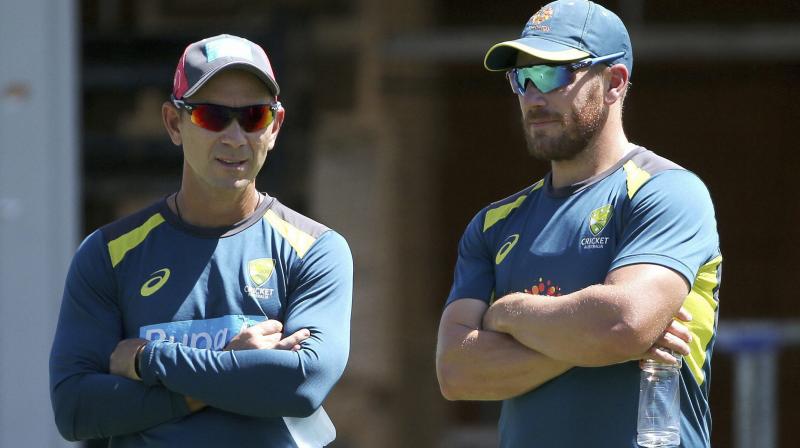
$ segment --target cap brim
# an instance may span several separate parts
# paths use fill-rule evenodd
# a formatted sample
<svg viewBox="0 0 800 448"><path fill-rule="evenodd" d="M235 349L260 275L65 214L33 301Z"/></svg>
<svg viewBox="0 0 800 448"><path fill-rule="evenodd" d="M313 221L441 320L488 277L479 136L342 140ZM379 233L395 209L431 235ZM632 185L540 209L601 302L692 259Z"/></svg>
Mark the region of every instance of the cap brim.
<svg viewBox="0 0 800 448"><path fill-rule="evenodd" d="M244 61L236 60L219 66L205 74L203 76L195 85L184 93L183 97L189 97L195 93L209 80L214 76L222 71L232 69L241 69L252 73L264 82L272 94L277 97L280 91L279 87L276 81L270 77L259 67Z"/></svg>
<svg viewBox="0 0 800 448"><path fill-rule="evenodd" d="M516 59L519 51L532 56L542 63L557 62L569 62L587 58L592 55L587 52L545 39L534 37L528 37L499 43L491 47L487 52L484 61L485 67L490 71L504 71L517 65Z"/></svg>

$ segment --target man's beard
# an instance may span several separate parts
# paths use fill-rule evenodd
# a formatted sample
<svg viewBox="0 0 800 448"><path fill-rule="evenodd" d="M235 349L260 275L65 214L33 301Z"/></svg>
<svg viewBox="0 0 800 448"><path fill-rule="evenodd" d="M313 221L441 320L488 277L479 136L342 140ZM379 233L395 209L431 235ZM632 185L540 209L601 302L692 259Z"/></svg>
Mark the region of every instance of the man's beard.
<svg viewBox="0 0 800 448"><path fill-rule="evenodd" d="M609 109L603 102L601 85L596 85L584 106L579 109L571 107L571 125L567 125L564 117L557 114L540 111L535 112L530 111L523 116L523 132L526 140L529 153L540 160L555 161L572 160L587 148L590 142L607 121ZM556 120L561 124L563 131L559 134L554 136L547 133L529 129L530 120L549 120Z"/></svg>

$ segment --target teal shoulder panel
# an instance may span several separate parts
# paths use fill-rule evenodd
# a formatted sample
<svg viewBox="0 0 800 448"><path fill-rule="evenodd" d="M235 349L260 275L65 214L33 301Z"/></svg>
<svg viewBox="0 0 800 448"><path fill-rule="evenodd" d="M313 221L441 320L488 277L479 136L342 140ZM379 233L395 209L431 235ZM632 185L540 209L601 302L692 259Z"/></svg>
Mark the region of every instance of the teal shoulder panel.
<svg viewBox="0 0 800 448"><path fill-rule="evenodd" d="M281 203L276 198L270 208L270 210L279 218L295 228L309 235L315 239L330 229L324 225L313 220L297 212Z"/></svg>
<svg viewBox="0 0 800 448"><path fill-rule="evenodd" d="M648 150L644 150L637 153L630 158L623 166L626 176L627 197L632 199L641 186L657 174L664 171L677 169L684 170L681 166Z"/></svg>
<svg viewBox="0 0 800 448"><path fill-rule="evenodd" d="M264 218L294 249L302 259L311 247L321 235L331 229L295 211L275 200L268 210L264 213Z"/></svg>

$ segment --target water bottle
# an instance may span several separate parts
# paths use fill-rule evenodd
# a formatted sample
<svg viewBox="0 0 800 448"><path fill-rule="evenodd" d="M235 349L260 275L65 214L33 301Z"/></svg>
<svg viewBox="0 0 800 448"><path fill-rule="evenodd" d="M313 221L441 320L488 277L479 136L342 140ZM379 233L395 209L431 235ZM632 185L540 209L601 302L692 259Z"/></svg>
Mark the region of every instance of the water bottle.
<svg viewBox="0 0 800 448"><path fill-rule="evenodd" d="M669 364L648 360L642 362L641 369L637 430L637 444L643 447L675 447L680 445L680 368L682 364L682 357L678 354L670 352L677 360L677 364Z"/></svg>
<svg viewBox="0 0 800 448"><path fill-rule="evenodd" d="M311 416L302 418L296 417L283 417L284 421L292 437L299 448L318 448L326 446L334 441L336 437L336 430L326 411L320 406Z"/></svg>

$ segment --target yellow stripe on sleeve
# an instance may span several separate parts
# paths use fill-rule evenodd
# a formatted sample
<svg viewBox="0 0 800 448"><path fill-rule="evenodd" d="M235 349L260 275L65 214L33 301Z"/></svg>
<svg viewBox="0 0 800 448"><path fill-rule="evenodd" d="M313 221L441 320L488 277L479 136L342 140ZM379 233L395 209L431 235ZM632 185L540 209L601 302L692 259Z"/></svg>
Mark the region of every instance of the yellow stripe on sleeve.
<svg viewBox="0 0 800 448"><path fill-rule="evenodd" d="M632 199L637 190L651 177L650 173L638 167L633 160L630 160L624 164L623 167L626 172L627 191L629 199Z"/></svg>
<svg viewBox="0 0 800 448"><path fill-rule="evenodd" d="M718 256L701 267L696 277L691 291L685 300L683 306L692 314L692 320L687 325L692 334L692 340L690 344L690 355L683 359L691 371L699 386L705 381L703 367L706 360L706 349L713 335L714 330L715 312L718 305L712 293L718 284L718 277L717 272L722 261L722 257Z"/></svg>
<svg viewBox="0 0 800 448"><path fill-rule="evenodd" d="M485 216L483 231L485 232L495 224L509 215L514 209L518 208L527 197L527 195L522 195L515 200L514 202L503 205L493 209L488 210Z"/></svg>
<svg viewBox="0 0 800 448"><path fill-rule="evenodd" d="M143 224L129 232L111 241L107 244L112 265L112 267L116 267L122 260L126 254L144 241L150 231L165 221L161 214L157 213L152 216Z"/></svg>
<svg viewBox="0 0 800 448"><path fill-rule="evenodd" d="M295 250L301 259L317 239L297 228L281 218L273 210L269 210L265 213L265 217L269 223Z"/></svg>
<svg viewBox="0 0 800 448"><path fill-rule="evenodd" d="M520 206L524 202L528 195L522 195L515 200L514 202L502 205L493 209L488 210L485 215L483 231L485 232L495 224L509 215L512 211ZM545 180L541 179L534 185L529 193L537 190L542 187Z"/></svg>

